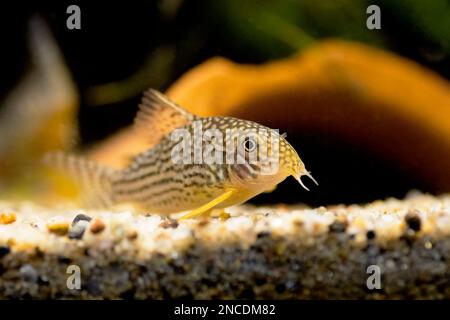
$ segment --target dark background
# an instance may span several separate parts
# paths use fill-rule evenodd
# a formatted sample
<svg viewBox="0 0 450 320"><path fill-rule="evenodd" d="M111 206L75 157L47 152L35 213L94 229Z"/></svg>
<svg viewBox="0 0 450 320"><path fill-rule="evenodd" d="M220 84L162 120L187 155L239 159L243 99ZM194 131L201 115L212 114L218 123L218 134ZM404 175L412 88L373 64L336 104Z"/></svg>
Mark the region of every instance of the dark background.
<svg viewBox="0 0 450 320"><path fill-rule="evenodd" d="M56 1L16 2L2 5L0 24L1 55L0 64L1 75L0 98L4 98L29 68L29 54L27 46L27 23L33 14L40 13L49 24L63 53L81 95L81 105L79 115L82 148L104 138L119 128L130 124L135 114L141 91L148 86L163 90L190 68L213 56L225 56L237 62L259 63L288 56L323 38L334 37L359 41L395 52L414 60L450 79L450 45L448 0L419 1L308 1L296 0L276 1L238 0L198 1ZM280 185L274 193L257 197L254 202L295 202L299 197L307 203L316 204L364 202L389 196L403 197L407 191L416 188L425 191L434 191L413 176L406 176L402 170L330 137L311 135L297 136L289 135L289 140L302 153L302 158L319 182L318 188L307 182L313 191L307 194L292 179ZM117 102L93 98L92 91L94 87L114 81L124 81L130 87ZM378 4L382 9L382 30L367 30L365 8L370 4ZM81 7L81 30L67 30L66 25L66 7L75 3ZM290 42L279 36L286 26L296 27L304 32ZM127 82L141 70L141 75ZM278 20L269 19L267 15L276 16Z"/></svg>

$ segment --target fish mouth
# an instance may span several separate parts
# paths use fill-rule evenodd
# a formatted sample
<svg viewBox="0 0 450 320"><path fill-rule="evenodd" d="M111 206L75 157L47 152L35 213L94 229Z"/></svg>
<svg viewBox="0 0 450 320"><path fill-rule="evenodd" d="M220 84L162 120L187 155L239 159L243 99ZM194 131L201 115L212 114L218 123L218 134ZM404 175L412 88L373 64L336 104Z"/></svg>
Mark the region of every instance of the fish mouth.
<svg viewBox="0 0 450 320"><path fill-rule="evenodd" d="M298 176L294 176L294 177L300 184L305 190L310 191L304 184L301 179L302 176L306 176L309 177L318 187L318 182L314 179L310 172L306 171Z"/></svg>

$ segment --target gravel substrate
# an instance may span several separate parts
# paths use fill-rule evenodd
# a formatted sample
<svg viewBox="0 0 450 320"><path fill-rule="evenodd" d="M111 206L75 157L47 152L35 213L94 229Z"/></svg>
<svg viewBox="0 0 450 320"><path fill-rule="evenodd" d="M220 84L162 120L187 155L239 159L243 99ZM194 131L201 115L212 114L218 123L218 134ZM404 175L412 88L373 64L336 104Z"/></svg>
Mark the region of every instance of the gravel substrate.
<svg viewBox="0 0 450 320"><path fill-rule="evenodd" d="M216 299L245 298L292 299L357 299L450 298L450 194L437 197L413 193L404 200L389 199L362 206L332 206L312 209L293 206L262 207L242 206L230 209L231 217L180 221L153 215L136 214L128 207L113 212L72 209L50 210L28 203L0 202L0 298L58 298L79 299L114 298L158 299L175 298ZM366 271L373 264L381 269L381 289L368 289L366 280L372 275ZM79 266L81 288L68 289L68 282L73 283L72 265Z"/></svg>

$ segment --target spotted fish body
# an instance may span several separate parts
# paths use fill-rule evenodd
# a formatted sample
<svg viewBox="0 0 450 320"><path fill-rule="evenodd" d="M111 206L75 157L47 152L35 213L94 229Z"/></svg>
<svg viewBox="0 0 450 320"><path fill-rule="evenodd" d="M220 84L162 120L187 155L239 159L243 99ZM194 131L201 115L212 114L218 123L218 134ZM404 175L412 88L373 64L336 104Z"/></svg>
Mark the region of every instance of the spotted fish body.
<svg viewBox="0 0 450 320"><path fill-rule="evenodd" d="M225 184L228 178L228 172L224 166L212 164L176 164L171 161L171 151L177 143L169 138L164 138L158 145L134 158L131 164L113 179L113 194L114 202L130 202L137 203L148 210L164 214L193 209L218 196L224 192Z"/></svg>
<svg viewBox="0 0 450 320"><path fill-rule="evenodd" d="M140 108L135 120L136 133L148 138L150 149L135 156L124 170L117 170L105 167L86 159L69 155L57 154L50 157L51 163L76 177L91 195L91 202L105 206L125 202L131 202L151 212L167 214L190 210L194 210L190 217L202 214L213 208L223 208L244 202L258 194L271 189L291 174L301 183L300 176L305 175L311 177L293 147L276 131L251 121L227 117L199 117L191 114L171 101L161 93L151 89L145 92ZM174 161L174 150L180 146L180 139L174 138L174 133L184 133L191 137L195 137L199 126L203 132L213 132L217 134L210 137L213 144L190 144L186 154L190 161ZM205 156L208 147L220 161L211 161L195 158ZM275 158L277 166L275 171L263 171L270 166ZM251 160L250 145L256 151L256 157ZM262 151L269 156L262 157Z"/></svg>

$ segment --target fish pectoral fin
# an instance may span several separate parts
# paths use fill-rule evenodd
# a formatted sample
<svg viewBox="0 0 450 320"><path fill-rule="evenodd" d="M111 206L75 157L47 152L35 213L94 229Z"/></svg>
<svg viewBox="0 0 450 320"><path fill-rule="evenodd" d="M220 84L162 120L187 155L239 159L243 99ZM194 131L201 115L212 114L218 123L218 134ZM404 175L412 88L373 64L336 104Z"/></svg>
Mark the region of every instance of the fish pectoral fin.
<svg viewBox="0 0 450 320"><path fill-rule="evenodd" d="M179 220L181 220L195 218L203 214L204 214L217 205L230 198L237 191L234 189L228 189L228 190L216 198L202 206L182 216Z"/></svg>

